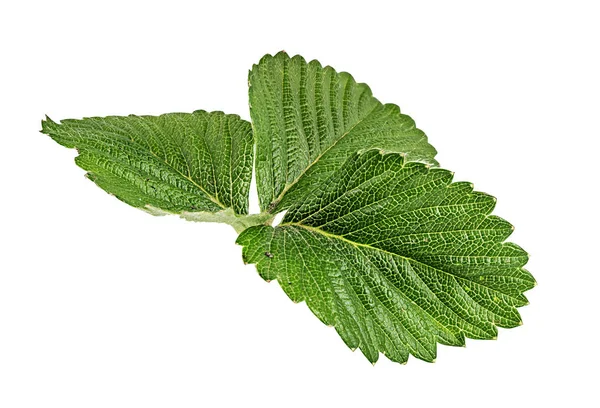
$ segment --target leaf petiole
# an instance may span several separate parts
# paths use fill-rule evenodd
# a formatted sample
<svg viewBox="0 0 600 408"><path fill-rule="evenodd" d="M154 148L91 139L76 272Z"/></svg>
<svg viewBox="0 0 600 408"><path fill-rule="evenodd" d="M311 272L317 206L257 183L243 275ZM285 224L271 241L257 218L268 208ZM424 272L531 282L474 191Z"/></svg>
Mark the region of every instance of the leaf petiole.
<svg viewBox="0 0 600 408"><path fill-rule="evenodd" d="M268 212L262 212L257 214L241 215L235 214L231 208L226 209L218 212L207 212L203 211L193 212L189 212L185 211L178 214L165 211L147 204L143 209L147 212L155 216L170 215L179 215L180 217L189 221L202 222L214 222L227 224L233 227L238 234L250 227L260 225L271 225L276 215Z"/></svg>

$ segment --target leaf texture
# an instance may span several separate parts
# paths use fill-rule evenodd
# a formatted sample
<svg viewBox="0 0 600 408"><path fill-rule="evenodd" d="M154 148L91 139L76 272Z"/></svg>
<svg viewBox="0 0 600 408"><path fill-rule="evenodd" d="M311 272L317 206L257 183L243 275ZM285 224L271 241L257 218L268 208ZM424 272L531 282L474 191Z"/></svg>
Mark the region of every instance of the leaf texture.
<svg viewBox="0 0 600 408"><path fill-rule="evenodd" d="M47 134L61 145L79 150L76 163L88 172L88 177L106 191L132 206L147 209L157 215L161 210L169 213L200 212L217 213L226 210L235 214L248 214L248 196L252 173L253 155L253 138L250 124L235 115L226 115L221 112L196 111L192 113L174 113L157 116L96 117L79 120L64 120L59 124L48 118L42 124L42 132Z"/></svg>
<svg viewBox="0 0 600 408"><path fill-rule="evenodd" d="M350 74L344 72L338 73L329 66L323 68L318 61L307 62L300 56L289 57L284 51L273 56L265 55L249 74L249 94L252 120L257 144L256 167L257 185L261 209L275 212L283 210L308 195L314 186L325 180L344 163L349 156L362 149L377 148L406 153L408 159L436 165L434 148L427 142L427 138L410 117L401 113L396 105L381 103L373 97L367 84L356 83Z"/></svg>
<svg viewBox="0 0 600 408"><path fill-rule="evenodd" d="M438 343L456 346L465 345L465 338L492 339L497 337L497 327L514 327L522 323L517 308L528 304L523 293L536 285L532 276L523 268L529 258L523 249L505 241L514 230L508 222L491 214L496 199L475 191L470 183L452 182L453 173L436 167L436 152L409 116L402 114L396 105L379 103L366 84L356 83L350 74L281 53L265 56L249 73L249 91L252 125L236 116L217 112L170 113L158 116L94 117L57 123L48 118L42 122L42 130L60 144L78 150L76 162L98 186L127 203L156 215L174 213L193 221L223 222L232 225L240 234L236 243L242 245L244 262L256 264L259 275L267 281L276 279L293 302L305 301L312 312L325 324L333 326L350 349L359 349L374 364L382 353L394 361L405 363L411 355L429 362L435 360ZM247 215L255 147L256 157L255 169L261 214ZM288 210L280 226L270 226L275 213Z"/></svg>
<svg viewBox="0 0 600 408"><path fill-rule="evenodd" d="M312 312L325 324L333 326L347 345L352 349L359 348L372 363L377 362L380 351L393 361L406 362L410 354L426 361L435 360L437 343L456 346L465 345L465 337L477 339L495 339L498 327L512 327L522 324L517 308L528 303L523 293L535 285L533 277L523 268L528 258L527 253L515 244L504 242L514 229L508 222L490 214L495 205L494 197L474 191L470 183L452 183L452 172L408 160L404 154L370 150L353 156L302 201L291 206L279 226L254 226L244 231L238 239L246 263L255 263L262 278L269 281L275 279L294 302L305 301Z"/></svg>

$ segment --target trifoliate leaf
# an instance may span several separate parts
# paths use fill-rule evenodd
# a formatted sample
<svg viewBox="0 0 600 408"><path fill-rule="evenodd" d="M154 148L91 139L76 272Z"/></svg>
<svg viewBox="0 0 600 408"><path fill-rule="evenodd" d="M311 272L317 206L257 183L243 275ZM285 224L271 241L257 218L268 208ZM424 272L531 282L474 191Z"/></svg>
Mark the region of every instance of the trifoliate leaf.
<svg viewBox="0 0 600 408"><path fill-rule="evenodd" d="M474 191L470 183L452 183L452 172L409 161L404 154L371 150L353 155L323 183L311 191L302 201L292 204L279 227L255 226L244 231L236 241L242 245L244 262L256 264L259 273L266 281L275 279L294 302L305 301L313 313L325 324L333 326L350 349L359 348L371 362L377 361L380 352L396 362L406 362L410 354L426 361L435 360L437 343L457 346L464 345L465 338L492 339L497 336L497 327L512 327L522 324L517 308L528 303L523 293L534 286L535 280L523 267L529 257L519 246L504 242L514 229L508 222L490 214L495 205L494 197Z"/></svg>
<svg viewBox="0 0 600 408"><path fill-rule="evenodd" d="M79 120L64 120L59 124L48 118L42 124L42 131L64 146L77 149L79 153L75 162L88 172L88 177L103 189L132 206L145 209L154 214L177 213L191 219L204 220L236 219L236 215L248 213L248 194L251 180L253 157L253 139L250 124L235 115L226 115L221 112L196 111L192 113L174 113L157 116L96 117Z"/></svg>
<svg viewBox="0 0 600 408"><path fill-rule="evenodd" d="M396 105L388 104L384 105L372 96L371 91L367 85L355 82L351 75L344 72L338 73L331 67L322 67L318 61L307 62L300 56L290 57L283 51L274 56L265 55L249 74L249 92L252 122L257 143L256 170L257 185L261 210L274 212L283 210L295 202L300 201L317 185L328 178L352 154L362 149L377 148L406 153L408 159L436 165L435 156L436 150L427 142L427 138L410 117L401 113Z"/></svg>
<svg viewBox="0 0 600 408"><path fill-rule="evenodd" d="M522 323L517 308L528 303L523 293L536 283L524 268L528 255L516 245L504 242L513 230L509 223L491 214L496 199L474 191L471 183L452 183L452 172L436 168L435 151L421 130L394 105L379 103L365 84L356 83L349 74L281 53L264 57L249 73L252 125L236 116L215 112L174 113L157 116L129 116L43 122L42 131L62 145L79 150L76 161L100 187L129 204L157 215L176 213L189 220L230 223L238 232L245 262L256 264L259 274L267 281L276 279L292 300L305 302L322 322L334 326L348 347L358 348L374 363L381 352L394 361L405 362L411 354L429 362L435 358L437 344L464 345L466 337L481 339L496 338L498 327L513 327ZM255 140L256 144L256 180L262 213L247 215ZM288 209L281 225L271 227L275 213Z"/></svg>

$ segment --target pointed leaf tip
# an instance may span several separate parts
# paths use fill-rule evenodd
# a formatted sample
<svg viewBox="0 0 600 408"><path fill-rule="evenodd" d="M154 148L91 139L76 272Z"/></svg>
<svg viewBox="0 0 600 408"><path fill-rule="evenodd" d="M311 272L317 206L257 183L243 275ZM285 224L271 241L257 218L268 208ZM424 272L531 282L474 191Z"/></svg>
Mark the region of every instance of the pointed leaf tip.
<svg viewBox="0 0 600 408"><path fill-rule="evenodd" d="M40 132L43 133L48 134L49 131L57 126L57 123L52 120L48 115L45 115L45 119L41 119L41 128Z"/></svg>

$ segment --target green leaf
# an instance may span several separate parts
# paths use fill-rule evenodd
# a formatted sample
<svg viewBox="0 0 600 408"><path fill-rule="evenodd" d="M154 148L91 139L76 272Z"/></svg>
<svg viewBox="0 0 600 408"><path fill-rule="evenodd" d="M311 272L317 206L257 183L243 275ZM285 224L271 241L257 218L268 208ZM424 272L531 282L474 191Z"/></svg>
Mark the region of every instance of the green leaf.
<svg viewBox="0 0 600 408"><path fill-rule="evenodd" d="M507 222L491 214L496 199L475 191L470 183L452 183L452 173L436 167L435 154L424 133L397 106L378 102L365 84L356 83L349 74L281 53L264 57L249 73L252 125L236 116L215 112L172 113L159 116L96 117L80 120L42 121L42 131L62 145L79 150L76 162L98 186L125 202L156 215L175 214L192 221L224 222L241 232L237 242L242 245L244 262L256 264L259 275L267 281L276 279L293 302L304 301L321 321L335 328L349 348L359 348L371 362L377 361L380 351L394 361L406 362L410 354L426 361L434 361L438 343L457 346L465 344L465 338L495 339L498 327L513 327L522 323L517 308L528 303L523 293L535 286L535 280L524 268L528 255L516 245L504 242L514 228ZM254 148L256 148L256 176L261 212L247 216ZM270 227L275 213L288 209L280 226Z"/></svg>
<svg viewBox="0 0 600 408"><path fill-rule="evenodd" d="M495 339L498 327L514 327L522 323L517 308L528 303L523 293L535 285L533 277L523 268L529 257L518 245L504 242L514 229L508 222L490 214L495 205L494 197L474 191L470 183L452 183L452 172L411 161L403 154L370 150L352 156L324 182L307 195L303 201L292 204L279 227L255 226L244 231L236 241L243 246L243 258L246 263L255 263L262 278L269 281L275 279L294 302L305 301L312 312L325 324L333 326L350 349L359 348L373 364L381 352L393 361L406 362L410 354L426 361L435 360L437 343L458 346L465 345L465 338Z"/></svg>
<svg viewBox="0 0 600 408"><path fill-rule="evenodd" d="M48 118L42 122L42 132L47 134L61 145L79 150L76 163L88 172L88 177L104 190L132 206L144 209L154 214L175 213L191 219L202 220L209 218L213 220L234 219L238 215L248 213L248 194L251 180L253 156L253 139L250 124L235 115L226 115L221 112L196 111L192 113L174 113L157 116L96 117L79 120L64 120L59 124Z"/></svg>
<svg viewBox="0 0 600 408"><path fill-rule="evenodd" d="M436 165L435 156L436 150L427 142L427 138L410 117L401 113L396 105L388 104L384 105L372 96L371 91L367 85L355 82L351 75L344 72L338 73L331 67L322 67L318 61L306 62L301 56L289 57L283 51L274 56L265 55L249 74L249 94L253 127L257 144L256 177L261 210L275 212L284 210L294 203L303 200L317 184L325 180L344 163L349 156L362 149L377 148L406 153L408 159Z"/></svg>

